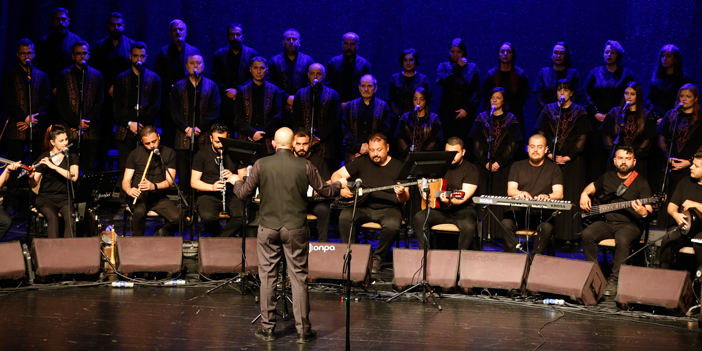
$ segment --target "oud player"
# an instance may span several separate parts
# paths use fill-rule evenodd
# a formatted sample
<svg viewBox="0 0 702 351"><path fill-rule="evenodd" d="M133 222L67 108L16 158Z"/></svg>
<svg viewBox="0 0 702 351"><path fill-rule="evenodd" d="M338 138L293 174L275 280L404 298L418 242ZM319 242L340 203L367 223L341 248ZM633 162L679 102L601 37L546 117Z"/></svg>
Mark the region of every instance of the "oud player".
<svg viewBox="0 0 702 351"><path fill-rule="evenodd" d="M350 230L353 225L361 225L368 222L379 223L382 228L377 248L373 255L372 273L379 273L382 262L398 236L402 218L401 205L409 200L409 190L401 185L390 189L369 193L365 201L356 208L355 218L352 223L352 214L353 208L347 208L341 211L339 218L339 229L342 242L348 242L350 235ZM396 183L402 163L388 155L390 149L386 136L381 133L376 133L369 136L368 147L368 157L361 157L347 164L332 174L331 183L341 179L358 178L362 179L363 185L370 188L388 186ZM341 196L348 198L353 198L353 194L347 187L341 190Z"/></svg>
<svg viewBox="0 0 702 351"><path fill-rule="evenodd" d="M632 201L632 207L606 213L602 219L591 224L582 232L582 244L586 259L593 262L598 262L598 243L605 239L615 239L615 245L612 271L604 292L604 296L615 296L617 291L617 285L620 266L629 254L631 245L641 237L644 219L653 211L651 205L643 205L638 199L651 197L651 190L647 180L634 171L636 160L634 150L631 146L622 145L617 148L613 159L616 171L607 172L585 188L581 195L580 206L583 210L589 212L592 205L590 196L598 193L615 195L611 202L626 201Z"/></svg>
<svg viewBox="0 0 702 351"><path fill-rule="evenodd" d="M432 225L448 223L456 225L459 229L458 250L468 250L476 234L477 213L471 199L479 184L480 174L476 166L469 162L464 162L465 149L462 140L458 137L450 137L445 146L445 151L457 151L451 165L445 176L448 191L459 190L463 192L462 198L453 198L443 191L439 198L440 202L439 206L431 210L427 219L427 209L417 212L413 219L413 225L417 232L417 236L420 248L424 249L425 241L423 228L425 220L427 220L426 227L430 229ZM423 199L427 196L422 194Z"/></svg>

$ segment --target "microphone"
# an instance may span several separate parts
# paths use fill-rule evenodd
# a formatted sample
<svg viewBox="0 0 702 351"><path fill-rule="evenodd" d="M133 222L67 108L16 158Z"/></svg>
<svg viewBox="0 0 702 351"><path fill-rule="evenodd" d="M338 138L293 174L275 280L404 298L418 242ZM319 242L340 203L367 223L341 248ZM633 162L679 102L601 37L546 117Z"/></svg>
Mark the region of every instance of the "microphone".
<svg viewBox="0 0 702 351"><path fill-rule="evenodd" d="M675 108L676 112L677 111L683 108L684 105L681 101Z"/></svg>
<svg viewBox="0 0 702 351"><path fill-rule="evenodd" d="M312 85L315 86L319 83L319 80L316 78L314 78Z"/></svg>
<svg viewBox="0 0 702 351"><path fill-rule="evenodd" d="M630 105L630 101L626 101L624 107L622 109L622 113L625 113L631 104Z"/></svg>
<svg viewBox="0 0 702 351"><path fill-rule="evenodd" d="M357 178L354 182L353 187L356 189L360 188L362 185L362 180L361 178Z"/></svg>
<svg viewBox="0 0 702 351"><path fill-rule="evenodd" d="M194 69L194 73L196 77L197 78L201 77L200 76L200 73L198 69Z"/></svg>
<svg viewBox="0 0 702 351"><path fill-rule="evenodd" d="M562 96L559 101L559 103L558 101L559 105L562 105L564 103L565 99L563 96Z"/></svg>
<svg viewBox="0 0 702 351"><path fill-rule="evenodd" d="M426 178L422 178L421 183L421 188L424 192L424 190L428 190L428 183Z"/></svg>
<svg viewBox="0 0 702 351"><path fill-rule="evenodd" d="M31 61L31 60L27 58L26 60L25 58L25 64L26 62L27 66L31 66L30 67L32 66Z"/></svg>
<svg viewBox="0 0 702 351"><path fill-rule="evenodd" d="M66 147L62 149L61 152L62 152L67 155L68 155L69 149L70 148Z"/></svg>
<svg viewBox="0 0 702 351"><path fill-rule="evenodd" d="M158 156L160 156L160 150L157 148L156 147L153 151L154 154Z"/></svg>
<svg viewBox="0 0 702 351"><path fill-rule="evenodd" d="M138 70L142 70L141 69L143 65L143 64L141 61L137 61L136 64Z"/></svg>
<svg viewBox="0 0 702 351"><path fill-rule="evenodd" d="M79 64L83 70L84 70L86 66L86 62L85 60L81 60L80 64Z"/></svg>
<svg viewBox="0 0 702 351"><path fill-rule="evenodd" d="M420 109L420 105L416 105L414 108L414 112L416 112Z"/></svg>
<svg viewBox="0 0 702 351"><path fill-rule="evenodd" d="M490 116L494 115L495 109L496 109L495 105L492 105L491 107Z"/></svg>

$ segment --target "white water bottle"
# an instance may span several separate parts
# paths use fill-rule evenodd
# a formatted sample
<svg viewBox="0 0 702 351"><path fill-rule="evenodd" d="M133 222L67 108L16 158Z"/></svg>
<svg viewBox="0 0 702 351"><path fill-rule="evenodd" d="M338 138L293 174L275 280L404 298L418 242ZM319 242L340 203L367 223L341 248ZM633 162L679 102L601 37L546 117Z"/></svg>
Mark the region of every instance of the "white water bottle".
<svg viewBox="0 0 702 351"><path fill-rule="evenodd" d="M566 302L562 299L544 299L543 302L546 305L564 305L565 303Z"/></svg>
<svg viewBox="0 0 702 351"><path fill-rule="evenodd" d="M112 287L115 288L132 288L134 287L134 283L133 282L119 281L114 281L116 282L112 282Z"/></svg>
<svg viewBox="0 0 702 351"><path fill-rule="evenodd" d="M163 283L163 285L168 286L174 286L185 285L186 281L182 279L178 279L176 280L171 280Z"/></svg>

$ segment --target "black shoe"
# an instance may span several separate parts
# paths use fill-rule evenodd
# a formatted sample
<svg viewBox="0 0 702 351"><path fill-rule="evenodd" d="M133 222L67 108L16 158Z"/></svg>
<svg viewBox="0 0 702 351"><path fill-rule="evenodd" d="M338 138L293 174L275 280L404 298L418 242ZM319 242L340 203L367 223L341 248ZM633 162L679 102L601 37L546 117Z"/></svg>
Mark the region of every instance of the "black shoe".
<svg viewBox="0 0 702 351"><path fill-rule="evenodd" d="M317 332L314 330L310 330L306 333L302 334L298 334L297 342L298 344L302 344L310 342L316 339L317 337Z"/></svg>
<svg viewBox="0 0 702 351"><path fill-rule="evenodd" d="M374 274L379 274L382 268L382 259L374 256L373 259L372 265L372 269L371 273Z"/></svg>
<svg viewBox="0 0 702 351"><path fill-rule="evenodd" d="M259 328L255 333L255 335L258 339L269 342L275 340L274 329L275 328L267 328L269 329L263 328Z"/></svg>
<svg viewBox="0 0 702 351"><path fill-rule="evenodd" d="M603 294L605 296L616 296L617 294L618 281L613 279L609 279L606 287Z"/></svg>

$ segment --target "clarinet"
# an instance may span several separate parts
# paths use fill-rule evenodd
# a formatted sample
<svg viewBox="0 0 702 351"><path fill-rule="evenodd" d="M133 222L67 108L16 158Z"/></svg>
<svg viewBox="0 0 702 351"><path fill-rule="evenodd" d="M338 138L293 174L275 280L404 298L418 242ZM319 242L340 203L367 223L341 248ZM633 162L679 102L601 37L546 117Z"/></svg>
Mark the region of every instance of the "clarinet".
<svg viewBox="0 0 702 351"><path fill-rule="evenodd" d="M220 190L222 194L222 205L223 207L222 214L225 215L227 214L226 207L226 182L223 177L224 165L223 152L220 148L218 157L219 159L220 181L224 183L224 187Z"/></svg>

